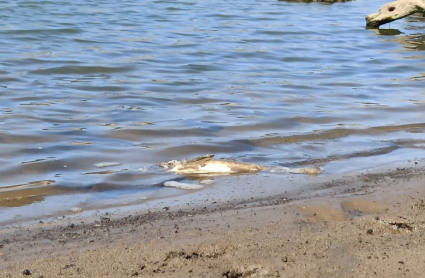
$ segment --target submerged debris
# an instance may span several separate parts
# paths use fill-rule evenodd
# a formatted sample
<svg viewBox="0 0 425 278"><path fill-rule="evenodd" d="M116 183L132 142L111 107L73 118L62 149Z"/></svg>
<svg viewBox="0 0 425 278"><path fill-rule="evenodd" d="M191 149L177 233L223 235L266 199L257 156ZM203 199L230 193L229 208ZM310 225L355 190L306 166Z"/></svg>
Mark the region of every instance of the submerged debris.
<svg viewBox="0 0 425 278"><path fill-rule="evenodd" d="M175 181L166 181L168 182L164 182L164 186L168 187L172 187L180 189L191 190L195 190L205 188L201 185L195 184L184 183Z"/></svg>
<svg viewBox="0 0 425 278"><path fill-rule="evenodd" d="M290 173L297 174L317 175L322 172L322 169L319 167L315 166L315 167L294 168L289 168L285 167L281 169L285 170Z"/></svg>
<svg viewBox="0 0 425 278"><path fill-rule="evenodd" d="M210 185L215 183L216 182L212 179L207 179L199 181L200 184L206 185Z"/></svg>

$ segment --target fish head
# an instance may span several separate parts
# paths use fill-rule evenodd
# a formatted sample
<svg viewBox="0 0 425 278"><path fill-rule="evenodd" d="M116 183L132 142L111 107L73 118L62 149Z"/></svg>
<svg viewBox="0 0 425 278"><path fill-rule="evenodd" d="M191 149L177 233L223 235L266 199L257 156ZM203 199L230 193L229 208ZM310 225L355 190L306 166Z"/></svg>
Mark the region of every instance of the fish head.
<svg viewBox="0 0 425 278"><path fill-rule="evenodd" d="M181 162L176 160L170 160L172 161L165 162L161 162L157 164L157 166L165 169L171 169L175 167L180 164L181 164Z"/></svg>

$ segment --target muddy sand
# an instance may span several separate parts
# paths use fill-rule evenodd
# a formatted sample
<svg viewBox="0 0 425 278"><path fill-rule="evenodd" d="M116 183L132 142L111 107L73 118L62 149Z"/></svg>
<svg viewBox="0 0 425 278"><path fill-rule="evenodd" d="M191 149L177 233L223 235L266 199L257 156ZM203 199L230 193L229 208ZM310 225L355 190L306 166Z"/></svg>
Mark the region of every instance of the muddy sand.
<svg viewBox="0 0 425 278"><path fill-rule="evenodd" d="M132 215L122 216L105 214L83 218L65 216L61 219L16 226L3 226L0 233L0 277L335 277L425 277L425 160L416 160L378 170L311 179L310 190L303 192L296 197L281 195L264 198L249 198L232 202L206 202L194 207L168 207L147 211L134 211Z"/></svg>

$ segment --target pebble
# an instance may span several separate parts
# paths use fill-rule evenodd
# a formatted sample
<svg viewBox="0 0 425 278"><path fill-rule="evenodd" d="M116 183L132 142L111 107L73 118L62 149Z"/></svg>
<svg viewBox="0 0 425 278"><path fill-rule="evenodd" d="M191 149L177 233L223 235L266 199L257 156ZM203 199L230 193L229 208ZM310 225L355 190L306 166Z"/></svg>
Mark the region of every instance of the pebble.
<svg viewBox="0 0 425 278"><path fill-rule="evenodd" d="M198 182L201 184L206 185L210 185L215 183L215 181L211 179L205 179L207 180L202 180Z"/></svg>

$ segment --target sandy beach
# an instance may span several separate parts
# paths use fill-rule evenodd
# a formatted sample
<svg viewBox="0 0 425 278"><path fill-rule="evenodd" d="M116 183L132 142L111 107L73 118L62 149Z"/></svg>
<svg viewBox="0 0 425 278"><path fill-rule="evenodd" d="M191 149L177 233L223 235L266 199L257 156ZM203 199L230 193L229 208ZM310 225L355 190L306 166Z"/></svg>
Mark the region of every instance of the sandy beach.
<svg viewBox="0 0 425 278"><path fill-rule="evenodd" d="M425 89L424 85L425 19L420 12L378 28L372 28L387 22L374 15L389 1L302 0L234 1L221 0L145 1L35 1L0 1L2 25L0 29L0 210L0 277L225 277L425 277ZM399 8L390 7L387 11L399 13Z"/></svg>
<svg viewBox="0 0 425 278"><path fill-rule="evenodd" d="M425 270L425 218L425 160L416 160L400 165L331 177L316 177L310 189L293 199L283 195L257 199L253 198L235 202L210 202L184 208L165 207L161 209L142 212L134 211L131 215L121 216L104 214L96 217L65 217L51 221L41 221L36 224L3 227L1 231L0 260L1 277L194 277L422 277Z"/></svg>

